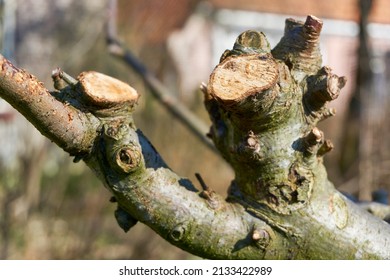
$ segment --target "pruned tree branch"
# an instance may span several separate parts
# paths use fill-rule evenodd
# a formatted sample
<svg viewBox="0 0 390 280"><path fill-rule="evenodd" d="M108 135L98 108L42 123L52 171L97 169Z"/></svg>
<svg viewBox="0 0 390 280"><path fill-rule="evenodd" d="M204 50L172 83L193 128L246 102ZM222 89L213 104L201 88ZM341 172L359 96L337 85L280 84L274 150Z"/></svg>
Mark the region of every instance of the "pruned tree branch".
<svg viewBox="0 0 390 280"><path fill-rule="evenodd" d="M79 75L76 84L59 72L54 74L59 91L50 93L32 76L16 68L1 56L0 94L27 117L41 132L67 151L85 162L113 194L113 201L119 203L115 215L120 226L127 232L138 220L146 224L174 245L202 257L226 259L390 259L390 228L388 224L363 210L340 194L328 179L322 157L333 147L317 127L318 122L334 113L326 108L328 102L337 97L346 79L333 74L330 68L322 66L318 39L323 24L317 17L309 16L305 23L287 19L285 35L272 51L264 34L256 31L246 31L238 37L232 50L228 50L222 55L220 63L214 70L207 85L202 86L206 107L212 122L210 135L217 148L235 171L235 178L229 187L227 200L218 195L198 176L202 190L198 191L190 181L175 174L167 165L141 131L137 129L132 117L138 98L137 92L127 85L113 78L94 72L85 72Z"/></svg>

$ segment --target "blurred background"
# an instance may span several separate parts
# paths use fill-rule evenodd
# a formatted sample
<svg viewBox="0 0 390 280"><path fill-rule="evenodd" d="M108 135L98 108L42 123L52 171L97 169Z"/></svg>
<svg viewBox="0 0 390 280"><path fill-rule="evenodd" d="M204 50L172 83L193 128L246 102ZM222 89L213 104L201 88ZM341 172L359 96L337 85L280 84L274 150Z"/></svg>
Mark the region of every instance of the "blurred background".
<svg viewBox="0 0 390 280"><path fill-rule="evenodd" d="M139 91L141 97L135 118L137 126L146 134L172 169L182 176L190 178L197 185L194 173L199 172L207 184L223 195L234 175L232 171L221 158L202 143L182 124L154 99L141 77L121 59L110 55L107 46L107 19L115 23L116 32L123 45L149 69L168 88L169 92L209 126L209 119L203 107L199 84L205 82L225 49L232 47L236 37L244 30L253 29L265 32L272 46L278 42L283 33L285 19L291 17L304 20L309 13L324 20L321 43L324 65L329 65L336 74L347 77L348 81L339 98L329 105L337 110L336 116L321 123L321 128L336 147L325 159L330 179L341 190L367 202L373 199L372 194L383 194L380 199L386 202L390 188L390 94L390 2L385 0L304 1L284 0L179 0L101 0L87 1L65 0L0 0L0 49L2 54L16 65L31 72L52 89L51 71L58 66L75 78L82 71L95 70L127 82ZM113 213L116 206L109 202L110 194L83 163L73 163L70 157L43 137L4 101L0 99L0 259L191 259L195 257L169 244L145 226L138 224L127 233L123 232L116 223ZM117 14L111 9L116 2Z"/></svg>

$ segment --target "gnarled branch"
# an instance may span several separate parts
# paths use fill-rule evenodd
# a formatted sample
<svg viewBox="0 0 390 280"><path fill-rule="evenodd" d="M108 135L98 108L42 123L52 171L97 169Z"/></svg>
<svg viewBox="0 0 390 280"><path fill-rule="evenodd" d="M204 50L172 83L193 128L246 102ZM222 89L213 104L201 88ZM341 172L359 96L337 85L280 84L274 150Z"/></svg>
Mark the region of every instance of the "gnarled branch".
<svg viewBox="0 0 390 280"><path fill-rule="evenodd" d="M205 97L205 104L212 121L211 136L217 148L235 170L235 178L230 185L227 199L222 198L203 182L201 191L197 190L190 181L175 174L168 166L134 123L132 116L138 96L135 90L115 79L93 72L81 73L76 82L61 83L62 75L55 75L59 91L50 93L34 77L17 68L1 56L0 95L25 115L40 131L78 159L83 159L112 193L117 204L116 218L121 227L127 231L138 221L146 224L171 243L197 255L209 258L241 259L390 259L390 227L384 222L358 207L337 191L327 177L321 157L333 147L317 127L318 122L334 113L326 108L327 102L337 97L346 80L333 74L328 67L322 67L318 40L323 22L310 15L305 23L291 20L286 21L286 34L272 51L264 34L256 31L247 31L239 36L232 50L226 51L211 75L208 85L202 87Z"/></svg>

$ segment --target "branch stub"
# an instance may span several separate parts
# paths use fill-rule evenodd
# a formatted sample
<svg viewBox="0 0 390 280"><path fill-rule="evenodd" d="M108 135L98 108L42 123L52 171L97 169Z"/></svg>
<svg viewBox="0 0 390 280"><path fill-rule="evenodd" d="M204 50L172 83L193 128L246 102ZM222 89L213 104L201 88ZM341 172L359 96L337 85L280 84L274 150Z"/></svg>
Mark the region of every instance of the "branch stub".
<svg viewBox="0 0 390 280"><path fill-rule="evenodd" d="M261 55L257 54L253 55L245 55L228 57L221 63L217 66L211 75L208 90L211 95L224 105L228 107L242 101L248 97L254 95L270 88L276 84L279 74L277 64L270 54Z"/></svg>
<svg viewBox="0 0 390 280"><path fill-rule="evenodd" d="M136 103L139 97L139 95L136 90L127 84L121 81L101 73L91 71L81 73L78 77L79 82L81 86L81 89L84 94L85 98L94 105L100 107L104 108L108 108L125 103L132 105Z"/></svg>

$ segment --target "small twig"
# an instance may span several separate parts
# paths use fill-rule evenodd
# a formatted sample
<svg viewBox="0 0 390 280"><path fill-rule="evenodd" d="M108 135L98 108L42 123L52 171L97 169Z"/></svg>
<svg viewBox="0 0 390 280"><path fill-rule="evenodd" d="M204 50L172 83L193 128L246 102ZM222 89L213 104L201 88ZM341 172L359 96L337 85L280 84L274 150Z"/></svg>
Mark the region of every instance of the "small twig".
<svg viewBox="0 0 390 280"><path fill-rule="evenodd" d="M195 173L195 175L200 184L202 188L202 190L200 194L200 197L204 198L209 206L210 207L213 209L219 209L221 205L219 200L218 199L214 190L213 190L208 186L206 184L203 179L199 173Z"/></svg>
<svg viewBox="0 0 390 280"><path fill-rule="evenodd" d="M204 191L210 191L210 189L205 183L203 179L199 173L195 173L195 175L201 186Z"/></svg>
<svg viewBox="0 0 390 280"><path fill-rule="evenodd" d="M52 75L51 76L53 80L54 84L54 86L57 90L61 90L62 89L68 85L72 86L76 85L78 81L68 74L64 72L59 68L56 68L56 69L52 71Z"/></svg>

